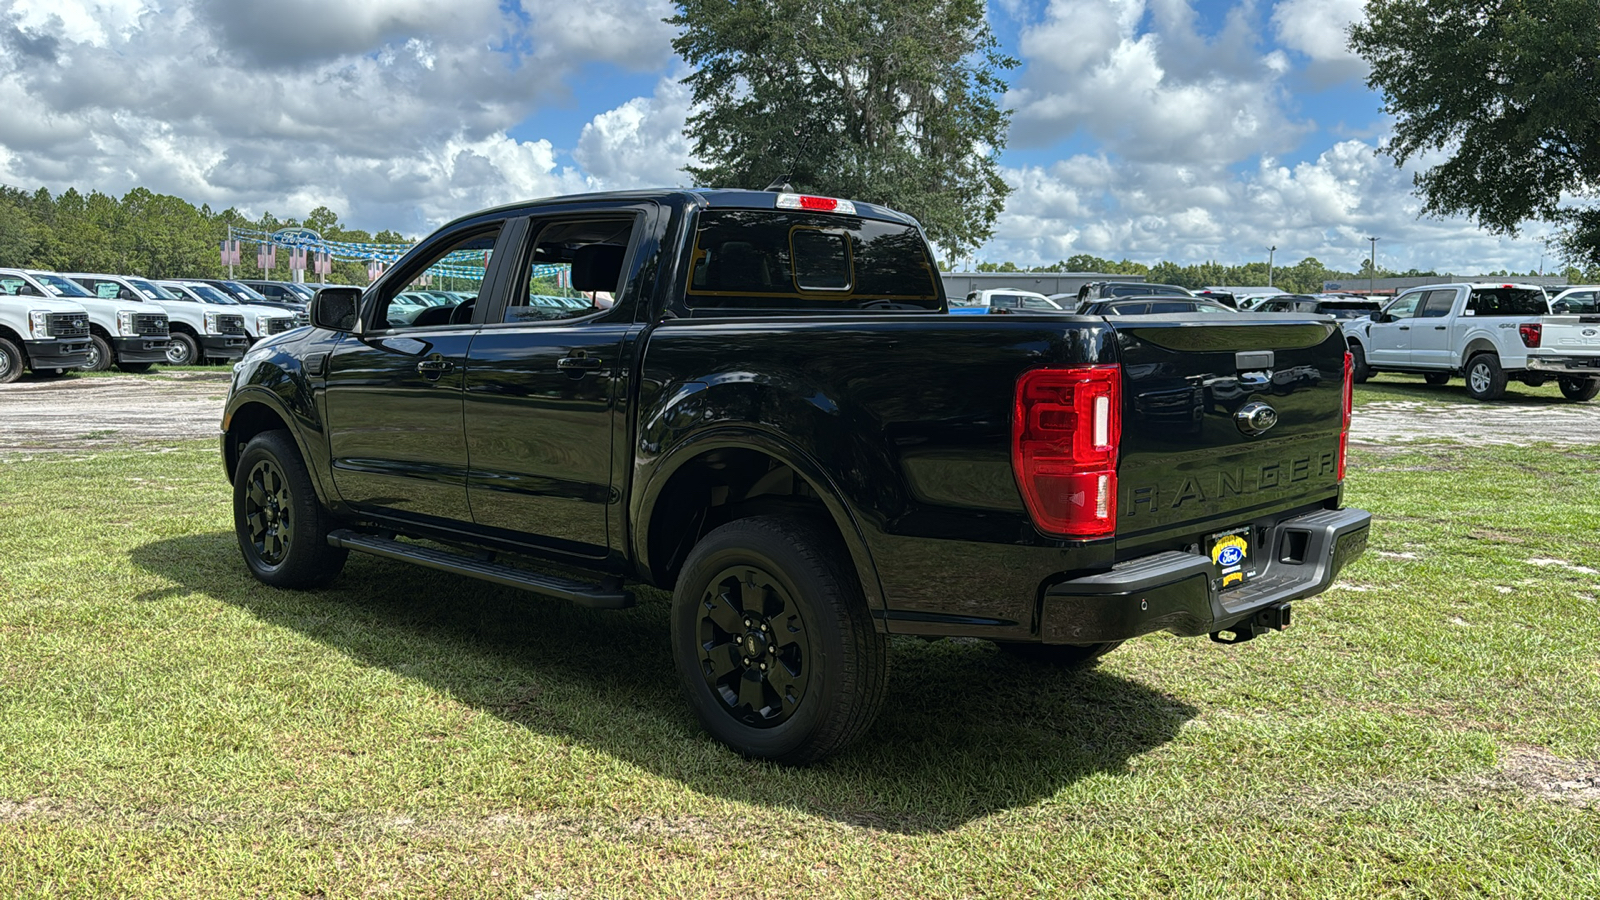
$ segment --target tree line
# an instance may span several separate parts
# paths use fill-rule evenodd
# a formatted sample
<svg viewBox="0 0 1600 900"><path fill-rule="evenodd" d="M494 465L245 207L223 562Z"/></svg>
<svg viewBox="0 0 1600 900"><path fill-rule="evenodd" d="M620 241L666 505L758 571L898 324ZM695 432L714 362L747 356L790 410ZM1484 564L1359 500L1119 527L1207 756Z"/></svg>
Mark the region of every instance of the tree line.
<svg viewBox="0 0 1600 900"><path fill-rule="evenodd" d="M83 194L73 187L55 196L42 187L31 193L8 185L0 188L0 266L7 267L139 275L156 279L228 277L228 269L221 261L219 246L232 228L269 231L292 226L309 227L330 241L403 244L411 241L392 230L371 233L341 226L336 213L322 205L302 219L276 217L268 211L252 220L231 207L218 213L205 204L197 208L181 198L136 187L119 199L96 190ZM288 256L281 247L274 267L265 271L256 266L255 244L244 243L235 276L291 281ZM361 285L367 284L366 262L334 260L329 276L308 275L308 280Z"/></svg>

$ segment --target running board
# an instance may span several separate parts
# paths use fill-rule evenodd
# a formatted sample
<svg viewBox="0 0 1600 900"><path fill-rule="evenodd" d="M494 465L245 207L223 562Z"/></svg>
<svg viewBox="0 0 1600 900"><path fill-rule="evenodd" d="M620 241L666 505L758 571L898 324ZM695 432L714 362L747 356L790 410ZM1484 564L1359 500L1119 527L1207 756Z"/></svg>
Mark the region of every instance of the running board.
<svg viewBox="0 0 1600 900"><path fill-rule="evenodd" d="M600 584L589 583L548 575L462 555L339 528L328 535L328 544L381 557L395 559L571 602L589 608L618 609L634 606L635 599L631 592Z"/></svg>

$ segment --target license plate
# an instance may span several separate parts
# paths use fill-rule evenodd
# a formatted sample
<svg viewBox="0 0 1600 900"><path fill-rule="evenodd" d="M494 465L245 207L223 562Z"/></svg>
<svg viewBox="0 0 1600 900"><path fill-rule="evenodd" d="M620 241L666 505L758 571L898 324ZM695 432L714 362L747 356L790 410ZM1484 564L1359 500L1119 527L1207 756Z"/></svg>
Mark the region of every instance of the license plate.
<svg viewBox="0 0 1600 900"><path fill-rule="evenodd" d="M1220 585L1224 590L1241 585L1255 574L1250 542L1252 529L1248 526L1210 535L1207 540L1209 556L1218 568L1221 580Z"/></svg>

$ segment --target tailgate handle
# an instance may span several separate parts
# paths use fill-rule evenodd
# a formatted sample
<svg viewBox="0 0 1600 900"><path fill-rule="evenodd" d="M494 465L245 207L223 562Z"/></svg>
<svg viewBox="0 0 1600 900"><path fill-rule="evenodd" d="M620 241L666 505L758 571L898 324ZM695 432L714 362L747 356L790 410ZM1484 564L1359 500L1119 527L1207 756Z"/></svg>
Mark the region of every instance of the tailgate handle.
<svg viewBox="0 0 1600 900"><path fill-rule="evenodd" d="M1244 371L1266 369L1272 369L1275 364L1275 351L1240 351L1236 353L1236 371Z"/></svg>

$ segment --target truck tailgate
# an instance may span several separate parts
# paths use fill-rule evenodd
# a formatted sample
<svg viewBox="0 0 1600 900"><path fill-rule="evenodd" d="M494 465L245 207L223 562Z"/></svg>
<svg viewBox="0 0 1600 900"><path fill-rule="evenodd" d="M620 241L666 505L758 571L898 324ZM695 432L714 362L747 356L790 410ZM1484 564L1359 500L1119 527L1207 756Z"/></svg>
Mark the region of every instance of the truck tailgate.
<svg viewBox="0 0 1600 900"><path fill-rule="evenodd" d="M1211 546L1237 532L1253 548L1260 542L1247 531L1254 526L1262 536L1278 514L1338 503L1346 347L1336 322L1327 318L1240 314L1107 318L1117 333L1118 352L1124 375L1124 422L1118 478L1117 559L1176 549L1209 554Z"/></svg>

